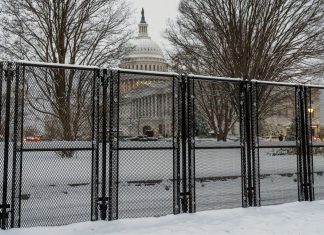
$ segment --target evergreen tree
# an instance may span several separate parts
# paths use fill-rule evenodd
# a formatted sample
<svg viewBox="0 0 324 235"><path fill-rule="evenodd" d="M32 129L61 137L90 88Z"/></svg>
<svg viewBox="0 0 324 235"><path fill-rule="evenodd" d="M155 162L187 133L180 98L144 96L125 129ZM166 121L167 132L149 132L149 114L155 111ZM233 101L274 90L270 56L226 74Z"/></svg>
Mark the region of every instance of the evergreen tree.
<svg viewBox="0 0 324 235"><path fill-rule="evenodd" d="M286 139L287 141L291 141L296 140L296 120L297 119L293 118L290 126L288 130L287 129L287 134Z"/></svg>
<svg viewBox="0 0 324 235"><path fill-rule="evenodd" d="M205 137L209 135L210 128L208 127L208 123L205 117L199 112L198 111L195 115L195 136L201 136Z"/></svg>

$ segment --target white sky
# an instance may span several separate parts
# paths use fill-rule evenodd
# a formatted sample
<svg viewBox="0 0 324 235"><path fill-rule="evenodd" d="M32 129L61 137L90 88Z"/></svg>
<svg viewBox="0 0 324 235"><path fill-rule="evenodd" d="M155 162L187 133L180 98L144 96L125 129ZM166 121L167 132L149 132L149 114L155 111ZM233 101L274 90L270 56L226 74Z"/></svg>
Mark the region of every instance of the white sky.
<svg viewBox="0 0 324 235"><path fill-rule="evenodd" d="M178 5L181 0L128 0L131 4L133 10L134 10L133 14L133 18L135 29L137 34L138 30L137 25L140 21L141 17L141 8L143 7L145 11L145 17L146 21L149 25L148 32L150 37L156 42L164 49L168 46L168 41L162 37L166 28L168 19L175 19L177 14Z"/></svg>

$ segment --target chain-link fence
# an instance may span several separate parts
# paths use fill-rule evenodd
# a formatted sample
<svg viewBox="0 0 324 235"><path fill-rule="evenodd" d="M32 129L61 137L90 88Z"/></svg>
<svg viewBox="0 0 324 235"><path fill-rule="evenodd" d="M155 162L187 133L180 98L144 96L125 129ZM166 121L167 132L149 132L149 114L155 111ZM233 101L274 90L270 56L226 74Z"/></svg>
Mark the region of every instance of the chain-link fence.
<svg viewBox="0 0 324 235"><path fill-rule="evenodd" d="M23 95L22 114L23 122L21 126L21 150L22 158L21 162L22 176L20 189L20 214L19 223L23 226L56 225L91 220L91 202L92 186L92 163L97 160L96 149L99 145L96 141L97 129L97 108L96 99L97 72L93 69L49 67L25 65L21 67L23 71L23 80L21 85L24 90Z"/></svg>
<svg viewBox="0 0 324 235"><path fill-rule="evenodd" d="M260 184L261 204L264 205L284 203L298 200L297 187L298 187L297 162L296 113L295 86L270 85L261 83L257 85L258 132L257 139L259 148L258 152L260 167Z"/></svg>
<svg viewBox="0 0 324 235"><path fill-rule="evenodd" d="M177 76L152 74L119 72L118 75L119 87L115 88L119 90L118 103L119 126L114 127L118 130L119 170L119 185L118 200L119 218L153 216L159 216L173 213L174 178L173 174L174 170L174 162L177 157L177 136L178 124L176 119L177 107Z"/></svg>
<svg viewBox="0 0 324 235"><path fill-rule="evenodd" d="M323 87L225 78L129 70L112 70L89 67L47 64L0 62L0 147L1 228L58 225L100 219L105 220L166 215L215 209L267 205L302 200L324 199L323 173L324 169L323 150Z"/></svg>
<svg viewBox="0 0 324 235"><path fill-rule="evenodd" d="M6 104L1 106L1 110L12 108L11 115L1 113L1 117L10 118L10 123L5 124L4 131L4 153L11 156L3 158L9 160L8 171L12 173L12 180L8 177L7 187L11 186L7 192L11 192L11 199L7 195L7 202L10 206L9 210L10 218L6 222L9 227L31 226L58 225L91 220L91 198L91 194L95 193L92 176L92 165L96 158L96 150L99 146L96 141L97 129L97 105L95 100L96 84L96 70L87 68L78 68L49 65L34 65L13 63L10 69L7 64L3 69L7 75L2 81L6 87L6 91L10 90L10 96L11 104L5 100ZM6 150L10 145L12 150Z"/></svg>
<svg viewBox="0 0 324 235"><path fill-rule="evenodd" d="M313 87L315 88L311 88L310 106L307 110L311 118L311 123L310 123L312 138L311 137L313 160L314 194L316 200L324 200L324 88L317 88Z"/></svg>
<svg viewBox="0 0 324 235"><path fill-rule="evenodd" d="M239 82L215 80L202 77L189 77L189 89L190 95L188 104L189 114L189 120L195 120L192 122L188 122L191 127L191 131L189 134L192 144L189 145L189 151L194 153L195 180L194 178L195 187L196 211L226 208L240 207L242 204L242 195L241 184L242 180L241 173L241 149L240 126L240 86Z"/></svg>

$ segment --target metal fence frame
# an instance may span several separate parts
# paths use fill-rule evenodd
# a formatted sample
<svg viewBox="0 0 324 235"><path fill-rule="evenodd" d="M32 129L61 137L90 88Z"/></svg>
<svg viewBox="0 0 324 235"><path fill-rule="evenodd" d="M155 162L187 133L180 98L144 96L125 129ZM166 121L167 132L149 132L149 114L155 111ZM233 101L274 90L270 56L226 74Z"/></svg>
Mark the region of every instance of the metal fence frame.
<svg viewBox="0 0 324 235"><path fill-rule="evenodd" d="M24 67L29 66L68 69L77 69L93 71L94 83L92 98L93 110L92 150L91 181L91 208L89 208L89 220L114 220L119 218L118 212L119 188L119 151L124 150L119 145L120 74L128 74L150 76L164 76L172 79L173 93L172 115L173 121L172 151L173 155L173 214L184 213L192 213L196 211L196 187L195 152L200 148L195 146L195 81L207 81L228 82L238 84L240 88L239 120L240 128L240 142L239 146L219 148L235 148L241 151L241 185L242 207L261 206L259 150L264 147L259 145L258 134L258 102L256 92L259 85L273 85L293 87L295 89L296 135L298 182L298 201L315 201L314 190L313 159L313 147L311 129L312 118L308 111L311 106L311 88L324 88L324 86L315 86L289 83L258 81L245 81L239 79L182 74L119 69L102 69L98 67L92 67L37 63L18 61L16 62L0 62L0 90L5 92L5 103L0 96L0 116L4 118L4 146L2 150L3 158L0 163L2 179L0 224L2 229L20 227L21 201L22 160L23 149L24 85ZM9 149L10 137L13 142L13 154L11 155ZM13 116L10 112L13 94L14 112ZM13 127L9 126L12 119L14 123ZM14 159L12 165L9 163L10 158ZM12 184L11 192L7 185ZM5 80L7 87L2 87ZM13 179L8 180L11 173ZM12 131L14 136L9 137Z"/></svg>

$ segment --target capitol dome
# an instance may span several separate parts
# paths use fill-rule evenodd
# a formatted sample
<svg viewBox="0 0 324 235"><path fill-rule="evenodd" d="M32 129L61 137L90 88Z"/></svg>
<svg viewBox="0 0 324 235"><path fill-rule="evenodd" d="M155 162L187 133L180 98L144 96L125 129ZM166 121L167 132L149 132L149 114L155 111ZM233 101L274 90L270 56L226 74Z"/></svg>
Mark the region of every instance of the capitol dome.
<svg viewBox="0 0 324 235"><path fill-rule="evenodd" d="M142 16L141 20L139 24L139 33L137 37L129 44L133 49L124 57L123 57L119 66L121 68L138 70L159 71L167 71L168 67L162 51L159 45L150 38L148 34L148 25L145 20L144 11L142 8Z"/></svg>

